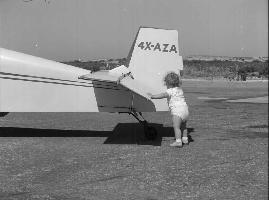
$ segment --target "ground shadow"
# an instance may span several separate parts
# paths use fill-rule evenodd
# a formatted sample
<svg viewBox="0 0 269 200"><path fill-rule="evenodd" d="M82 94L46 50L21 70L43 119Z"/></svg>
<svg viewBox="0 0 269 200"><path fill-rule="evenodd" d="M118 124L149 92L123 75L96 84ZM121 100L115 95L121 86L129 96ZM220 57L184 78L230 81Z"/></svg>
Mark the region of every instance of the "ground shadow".
<svg viewBox="0 0 269 200"><path fill-rule="evenodd" d="M3 117L9 113L7 112L0 112L0 117Z"/></svg>
<svg viewBox="0 0 269 200"><path fill-rule="evenodd" d="M103 143L108 144L133 144L148 145L161 146L163 136L164 137L174 137L174 132L172 127L165 127L161 124L151 123L148 125L154 127L157 131L158 134L156 139L152 141L146 139L144 133L143 126L140 125L142 124L136 123L126 123L122 124L120 123L115 127L113 135L107 138L107 140ZM194 141L189 133L194 132L194 128L188 128L188 133L189 141L192 142Z"/></svg>
<svg viewBox="0 0 269 200"><path fill-rule="evenodd" d="M106 131L84 130L71 130L49 129L28 128L12 127L0 127L0 137L107 137L103 144L133 144L146 145L161 146L163 136L164 137L174 137L173 128L171 127L165 127L161 124L156 124L152 123L148 125L155 127L158 133L157 138L154 140L150 141L145 138L143 127L140 123L120 123L111 131ZM194 128L188 128L189 141L193 143L190 133L194 132Z"/></svg>
<svg viewBox="0 0 269 200"><path fill-rule="evenodd" d="M108 137L113 133L110 131L101 131L83 130L71 130L51 129L46 129L30 128L10 127L0 127L0 137Z"/></svg>

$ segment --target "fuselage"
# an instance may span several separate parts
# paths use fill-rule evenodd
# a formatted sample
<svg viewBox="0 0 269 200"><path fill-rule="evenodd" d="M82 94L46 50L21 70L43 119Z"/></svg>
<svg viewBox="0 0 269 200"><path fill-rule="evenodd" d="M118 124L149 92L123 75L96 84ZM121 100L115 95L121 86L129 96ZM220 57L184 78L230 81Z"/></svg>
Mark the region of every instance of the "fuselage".
<svg viewBox="0 0 269 200"><path fill-rule="evenodd" d="M104 111L113 112L126 111L130 102L129 91L121 86L113 83L103 82L95 82L88 80L84 80L78 79L79 76L90 73L90 71L72 66L49 60L1 48L0 51L0 112L93 112ZM119 96L121 100L119 103Z"/></svg>

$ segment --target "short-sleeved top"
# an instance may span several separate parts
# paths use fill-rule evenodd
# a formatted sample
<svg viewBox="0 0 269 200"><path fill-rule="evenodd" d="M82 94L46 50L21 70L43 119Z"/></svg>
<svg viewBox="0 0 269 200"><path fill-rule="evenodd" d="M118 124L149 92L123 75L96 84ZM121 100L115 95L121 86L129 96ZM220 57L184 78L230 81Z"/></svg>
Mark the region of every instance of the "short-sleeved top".
<svg viewBox="0 0 269 200"><path fill-rule="evenodd" d="M171 88L167 89L167 93L169 97L168 98L168 104L170 108L172 108L176 106L187 106L182 88L178 87L173 87L175 88Z"/></svg>

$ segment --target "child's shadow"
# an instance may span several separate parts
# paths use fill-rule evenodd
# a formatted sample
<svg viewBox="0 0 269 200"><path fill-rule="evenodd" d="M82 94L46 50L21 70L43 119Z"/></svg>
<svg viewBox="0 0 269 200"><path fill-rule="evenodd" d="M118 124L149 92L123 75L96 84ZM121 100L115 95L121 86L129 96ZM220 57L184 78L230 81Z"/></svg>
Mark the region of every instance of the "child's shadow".
<svg viewBox="0 0 269 200"><path fill-rule="evenodd" d="M194 142L194 141L191 135L189 134L196 131L195 130L194 128L187 128L188 138L189 144L190 142Z"/></svg>

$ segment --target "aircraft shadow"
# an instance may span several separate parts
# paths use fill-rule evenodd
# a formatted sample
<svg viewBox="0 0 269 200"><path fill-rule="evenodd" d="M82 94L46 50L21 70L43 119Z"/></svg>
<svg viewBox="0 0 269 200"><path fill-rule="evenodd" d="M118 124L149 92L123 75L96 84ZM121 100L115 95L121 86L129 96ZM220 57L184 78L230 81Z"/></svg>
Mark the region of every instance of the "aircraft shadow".
<svg viewBox="0 0 269 200"><path fill-rule="evenodd" d="M155 127L158 133L157 138L151 142L145 138L143 127L140 123L120 123L111 131L106 131L84 130L72 130L50 129L27 128L13 127L0 127L0 137L107 137L103 144L131 144L146 145L161 146L163 136L164 137L174 137L173 128L171 127L163 127L163 125L159 124L150 123L149 125ZM190 135L191 132L194 132L194 128L188 128L189 137L189 141L192 142L193 140Z"/></svg>
<svg viewBox="0 0 269 200"><path fill-rule="evenodd" d="M7 112L0 112L0 117L3 117L9 113Z"/></svg>

